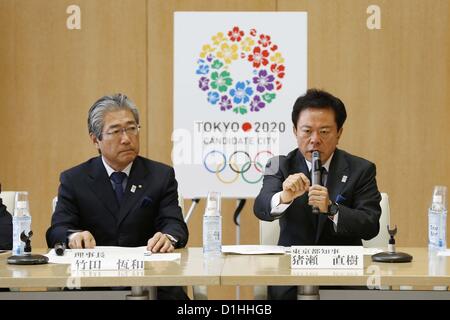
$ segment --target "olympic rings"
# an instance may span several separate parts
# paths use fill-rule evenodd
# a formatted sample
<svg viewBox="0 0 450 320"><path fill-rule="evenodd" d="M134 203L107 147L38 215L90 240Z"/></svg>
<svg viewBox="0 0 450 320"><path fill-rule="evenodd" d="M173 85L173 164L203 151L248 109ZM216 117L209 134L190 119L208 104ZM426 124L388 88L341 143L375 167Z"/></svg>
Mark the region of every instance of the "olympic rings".
<svg viewBox="0 0 450 320"><path fill-rule="evenodd" d="M237 170L233 168L232 163L235 161L232 161L233 156L234 156L239 153L241 153L247 156L249 162L251 163L251 158L249 154L247 152L243 151L235 151L230 155L229 160L230 164L229 165L231 169L231 170L239 174L244 172L244 170ZM247 171L251 168L247 168L247 170L245 171Z"/></svg>
<svg viewBox="0 0 450 320"><path fill-rule="evenodd" d="M239 177L239 173L236 173L235 177L229 180L226 180L222 178L219 171L216 172L216 176L222 183L229 184L234 183Z"/></svg>
<svg viewBox="0 0 450 320"><path fill-rule="evenodd" d="M250 184L254 184L258 183L262 180L263 176L262 174L257 180L251 181L247 179L244 175L244 171L241 175L244 181L245 181ZM256 163L262 168L263 167L261 163L257 162L255 162L254 164L256 169ZM251 162L247 162L243 167L248 163L249 167L251 166ZM261 170L260 172L262 172Z"/></svg>
<svg viewBox="0 0 450 320"><path fill-rule="evenodd" d="M207 154L206 155L203 162L204 166L208 172L215 173L220 172L224 170L226 166L226 159L225 154L216 150L212 150ZM223 159L223 166L219 171L218 167L216 170L212 170L207 166L206 159L210 154L214 154L212 153L217 153L222 155Z"/></svg>
<svg viewBox="0 0 450 320"><path fill-rule="evenodd" d="M248 152L244 151L236 151L232 153L229 157L227 161L224 153L220 151L216 150L212 150L205 155L203 162L205 169L211 173L215 174L219 181L226 184L230 184L235 182L241 174L242 179L246 182L250 184L255 184L260 182L263 178L263 171L264 165L259 161L258 157L262 154L267 153L265 154L273 155L271 151L266 150L258 152L255 156L253 160ZM216 170L211 169L211 162L208 166L208 158L215 154L221 155L221 161L216 164ZM257 172L261 173L258 179L252 180L245 176L244 174L248 172L253 165ZM236 175L228 180L224 178L222 173L227 166L228 161L228 166ZM238 164L237 159L239 154L243 154L246 158L244 163L240 168Z"/></svg>
<svg viewBox="0 0 450 320"><path fill-rule="evenodd" d="M259 169L256 167L256 163L260 163L256 160L260 154L265 153L266 153L273 157L273 156L272 152L271 152L267 150L264 150L259 152L255 155L254 161L254 165L256 170L262 173L263 173L263 168Z"/></svg>

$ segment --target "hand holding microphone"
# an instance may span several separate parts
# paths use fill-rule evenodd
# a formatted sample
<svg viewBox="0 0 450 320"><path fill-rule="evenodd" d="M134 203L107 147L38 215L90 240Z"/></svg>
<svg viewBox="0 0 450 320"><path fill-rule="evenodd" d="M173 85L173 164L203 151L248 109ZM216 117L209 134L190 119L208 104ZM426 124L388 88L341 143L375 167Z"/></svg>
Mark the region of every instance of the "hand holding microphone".
<svg viewBox="0 0 450 320"><path fill-rule="evenodd" d="M311 164L312 162L311 173L311 183L313 186L316 185L321 185L321 170L322 166L320 158L320 153L317 151L313 151L312 153L312 157ZM320 209L318 207L314 206L312 207L312 211L315 215L320 213Z"/></svg>

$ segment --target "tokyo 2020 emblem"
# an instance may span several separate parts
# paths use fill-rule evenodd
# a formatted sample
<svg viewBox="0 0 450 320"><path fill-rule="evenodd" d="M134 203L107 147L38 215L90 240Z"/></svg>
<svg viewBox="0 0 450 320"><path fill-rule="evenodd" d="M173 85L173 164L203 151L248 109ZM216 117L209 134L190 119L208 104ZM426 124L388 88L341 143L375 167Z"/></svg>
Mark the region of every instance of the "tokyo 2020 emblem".
<svg viewBox="0 0 450 320"><path fill-rule="evenodd" d="M205 98L209 104L224 112L232 111L240 115L244 115L266 109L276 98L278 93L282 88L282 80L286 74L285 60L277 45L272 40L271 36L266 34L259 34L255 28L245 31L235 25L231 30L220 32L211 37L212 42L203 45L197 62L198 87L205 93ZM247 79L237 79L230 71L231 65L240 60L249 64L252 70Z"/></svg>

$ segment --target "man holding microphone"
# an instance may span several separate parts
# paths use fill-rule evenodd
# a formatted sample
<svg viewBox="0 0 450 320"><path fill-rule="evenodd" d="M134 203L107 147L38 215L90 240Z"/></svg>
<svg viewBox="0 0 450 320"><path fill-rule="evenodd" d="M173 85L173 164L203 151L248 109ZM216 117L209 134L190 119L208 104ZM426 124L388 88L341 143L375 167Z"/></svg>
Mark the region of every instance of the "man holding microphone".
<svg viewBox="0 0 450 320"><path fill-rule="evenodd" d="M254 213L260 220L271 221L279 219L280 227L280 236L278 244L283 246L302 245L362 245L361 239L368 240L376 236L379 231L379 220L381 213L380 202L381 198L376 181L376 168L374 164L362 158L350 154L337 148L338 143L343 131L343 125L347 117L345 106L341 100L322 90L310 89L295 102L292 113L293 131L299 147L285 156L278 156L269 160L266 166L262 189L255 200ZM269 286L268 298L273 299L297 299L297 286ZM311 183L311 168L321 178ZM321 159L313 161L313 153ZM318 164L323 164L322 168L313 168Z"/></svg>

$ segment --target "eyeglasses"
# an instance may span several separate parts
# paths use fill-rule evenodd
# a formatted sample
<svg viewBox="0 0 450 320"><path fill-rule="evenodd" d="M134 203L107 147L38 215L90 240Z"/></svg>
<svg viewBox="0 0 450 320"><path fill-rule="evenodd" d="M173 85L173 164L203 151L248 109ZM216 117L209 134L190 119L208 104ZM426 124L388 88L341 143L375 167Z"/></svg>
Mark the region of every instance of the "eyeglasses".
<svg viewBox="0 0 450 320"><path fill-rule="evenodd" d="M123 133L125 133L129 136L135 136L139 133L140 127L140 125L132 125L125 128L119 128L108 131L104 133L103 134L109 139L117 139L121 137Z"/></svg>
<svg viewBox="0 0 450 320"><path fill-rule="evenodd" d="M305 138L309 138L312 136L313 130L310 128L304 127L306 128L300 128L299 133L300 137ZM318 130L318 133L321 139L327 139L331 134L331 129L329 128L322 128Z"/></svg>

